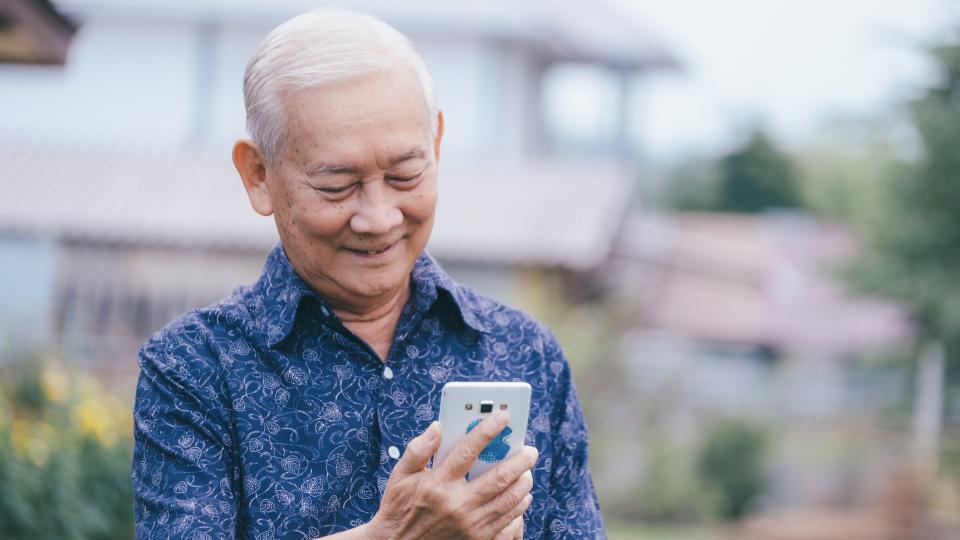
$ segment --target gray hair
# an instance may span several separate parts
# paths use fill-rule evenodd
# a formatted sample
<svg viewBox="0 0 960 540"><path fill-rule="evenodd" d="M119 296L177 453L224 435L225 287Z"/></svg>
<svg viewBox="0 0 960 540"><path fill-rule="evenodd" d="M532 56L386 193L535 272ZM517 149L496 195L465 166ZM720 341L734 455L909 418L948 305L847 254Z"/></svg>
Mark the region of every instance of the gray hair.
<svg viewBox="0 0 960 540"><path fill-rule="evenodd" d="M274 28L258 47L247 64L244 77L244 95L248 132L271 162L279 153L285 140L285 129L280 95L283 91L311 87L367 73L390 70L405 64L413 69L423 89L430 118L431 133L435 135L437 108L432 79L422 58L409 39L394 28L374 16L338 8L321 8L295 17Z"/></svg>

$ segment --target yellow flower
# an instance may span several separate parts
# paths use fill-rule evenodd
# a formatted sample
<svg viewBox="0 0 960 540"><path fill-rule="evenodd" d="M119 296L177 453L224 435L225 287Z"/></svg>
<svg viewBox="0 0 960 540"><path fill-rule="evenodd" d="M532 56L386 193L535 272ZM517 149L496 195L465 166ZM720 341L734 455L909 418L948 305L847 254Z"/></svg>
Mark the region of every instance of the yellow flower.
<svg viewBox="0 0 960 540"><path fill-rule="evenodd" d="M61 370L56 370L48 368L43 371L41 380L43 392L46 398L51 401L57 403L62 403L66 398L69 387L68 379L65 373Z"/></svg>
<svg viewBox="0 0 960 540"><path fill-rule="evenodd" d="M19 419L13 421L11 425L11 440L14 450L18 455L25 456L38 466L45 464L58 441L57 432L52 426L44 422L33 422Z"/></svg>
<svg viewBox="0 0 960 540"><path fill-rule="evenodd" d="M72 416L76 427L80 433L90 435L107 447L112 447L117 440L117 428L110 410L107 405L114 398L104 396L99 399L88 397L82 400L73 410Z"/></svg>

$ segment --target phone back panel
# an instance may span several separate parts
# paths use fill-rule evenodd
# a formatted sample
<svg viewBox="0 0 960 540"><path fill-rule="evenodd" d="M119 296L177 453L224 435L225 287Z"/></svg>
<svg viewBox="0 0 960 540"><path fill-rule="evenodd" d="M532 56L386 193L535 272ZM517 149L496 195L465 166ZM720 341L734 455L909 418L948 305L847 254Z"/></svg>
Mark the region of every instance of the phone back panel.
<svg viewBox="0 0 960 540"><path fill-rule="evenodd" d="M519 451L524 445L530 407L531 388L529 384L522 382L488 383L452 382L445 385L442 391L440 411L440 420L442 428L442 441L434 460L435 465L441 463L463 436L484 418L500 410L501 405L506 405L509 416L508 427L484 449L467 476L468 480L478 477L501 461ZM481 402L492 402L492 411L488 413L481 413Z"/></svg>

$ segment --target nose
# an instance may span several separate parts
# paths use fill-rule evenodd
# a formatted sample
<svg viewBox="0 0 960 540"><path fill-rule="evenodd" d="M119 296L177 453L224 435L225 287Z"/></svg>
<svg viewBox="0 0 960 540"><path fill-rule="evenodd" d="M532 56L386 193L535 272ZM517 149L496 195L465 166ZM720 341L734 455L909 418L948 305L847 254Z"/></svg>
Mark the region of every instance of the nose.
<svg viewBox="0 0 960 540"><path fill-rule="evenodd" d="M396 196L383 180L364 183L361 195L358 199L358 206L355 213L350 220L350 227L354 233L371 235L386 234L403 223L403 215L397 203Z"/></svg>

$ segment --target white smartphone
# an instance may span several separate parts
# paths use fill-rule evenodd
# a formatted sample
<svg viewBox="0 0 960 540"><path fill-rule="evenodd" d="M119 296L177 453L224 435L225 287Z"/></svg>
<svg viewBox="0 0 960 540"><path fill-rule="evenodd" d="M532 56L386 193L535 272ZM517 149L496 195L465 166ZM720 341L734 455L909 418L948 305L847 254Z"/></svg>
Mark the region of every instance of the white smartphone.
<svg viewBox="0 0 960 540"><path fill-rule="evenodd" d="M441 444L433 460L434 466L440 464L461 439L482 420L497 411L506 411L509 415L509 424L481 453L467 475L468 480L478 477L501 461L519 451L524 445L528 420L531 394L531 386L524 382L447 382L442 389L439 419L442 427Z"/></svg>

